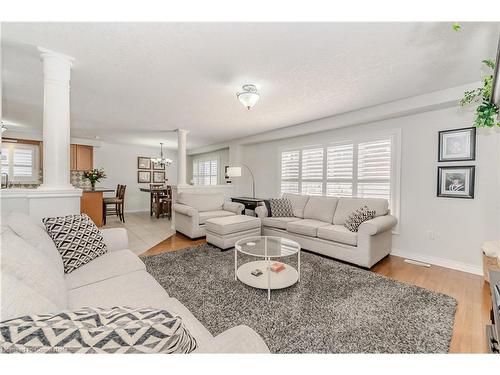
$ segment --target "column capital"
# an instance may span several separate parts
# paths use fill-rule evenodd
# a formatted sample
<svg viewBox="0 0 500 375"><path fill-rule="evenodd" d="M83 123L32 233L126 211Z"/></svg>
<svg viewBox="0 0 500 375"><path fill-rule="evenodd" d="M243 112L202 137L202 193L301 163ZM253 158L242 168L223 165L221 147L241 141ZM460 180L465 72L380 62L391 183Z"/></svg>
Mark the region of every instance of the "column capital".
<svg viewBox="0 0 500 375"><path fill-rule="evenodd" d="M72 64L75 59L73 57L54 51L48 49L43 47L38 46L37 48L40 53L41 58L44 60L47 58L56 58L61 60L62 61L66 61L70 64Z"/></svg>
<svg viewBox="0 0 500 375"><path fill-rule="evenodd" d="M42 47L38 47L43 64L44 78L44 82L50 82L56 84L69 85L70 77L70 73L72 65L74 58Z"/></svg>
<svg viewBox="0 0 500 375"><path fill-rule="evenodd" d="M186 134L190 132L189 130L185 129L177 128L179 129L174 130L180 134Z"/></svg>

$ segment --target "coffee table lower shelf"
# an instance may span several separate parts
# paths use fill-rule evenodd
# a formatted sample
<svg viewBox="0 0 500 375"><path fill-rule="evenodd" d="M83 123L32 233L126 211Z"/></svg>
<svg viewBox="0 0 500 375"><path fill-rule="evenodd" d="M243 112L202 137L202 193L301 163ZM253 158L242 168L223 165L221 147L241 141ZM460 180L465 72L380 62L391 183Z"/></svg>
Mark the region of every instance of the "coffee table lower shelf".
<svg viewBox="0 0 500 375"><path fill-rule="evenodd" d="M237 278L242 282L252 287L260 289L271 290L287 288L299 281L299 273L295 268L285 263L285 269L278 273L268 270L269 265L269 261L262 260L260 261L254 261L243 264L237 269L236 274ZM255 276L250 273L256 269L260 269L263 275Z"/></svg>

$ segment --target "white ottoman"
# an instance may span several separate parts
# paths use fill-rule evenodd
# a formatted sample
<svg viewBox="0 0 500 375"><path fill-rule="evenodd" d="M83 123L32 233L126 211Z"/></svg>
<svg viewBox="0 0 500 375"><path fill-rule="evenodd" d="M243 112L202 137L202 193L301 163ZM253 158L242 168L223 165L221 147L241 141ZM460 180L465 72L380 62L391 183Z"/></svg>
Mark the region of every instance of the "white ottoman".
<svg viewBox="0 0 500 375"><path fill-rule="evenodd" d="M216 246L222 249L226 249L234 247L236 241L245 237L256 236L261 236L261 222L260 218L243 215L234 215L223 217L214 218L206 220L206 238L207 242Z"/></svg>

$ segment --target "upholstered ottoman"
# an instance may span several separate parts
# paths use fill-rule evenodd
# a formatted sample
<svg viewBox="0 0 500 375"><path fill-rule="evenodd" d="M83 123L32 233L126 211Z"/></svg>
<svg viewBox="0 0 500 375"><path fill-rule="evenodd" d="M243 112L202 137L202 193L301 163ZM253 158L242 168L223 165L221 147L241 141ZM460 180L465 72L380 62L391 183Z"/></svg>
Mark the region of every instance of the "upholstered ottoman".
<svg viewBox="0 0 500 375"><path fill-rule="evenodd" d="M236 241L245 237L261 235L261 220L255 217L242 215L225 216L206 220L206 238L207 242L216 246L222 249L227 249L233 247Z"/></svg>

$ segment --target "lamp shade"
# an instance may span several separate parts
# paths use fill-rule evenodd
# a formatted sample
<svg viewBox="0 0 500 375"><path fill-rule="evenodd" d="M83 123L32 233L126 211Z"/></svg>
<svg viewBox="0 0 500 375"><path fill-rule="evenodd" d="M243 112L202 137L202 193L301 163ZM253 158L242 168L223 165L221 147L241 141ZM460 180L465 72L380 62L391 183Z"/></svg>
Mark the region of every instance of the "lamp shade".
<svg viewBox="0 0 500 375"><path fill-rule="evenodd" d="M242 175L241 172L241 167L228 167L226 171L226 175L229 177L239 177Z"/></svg>

